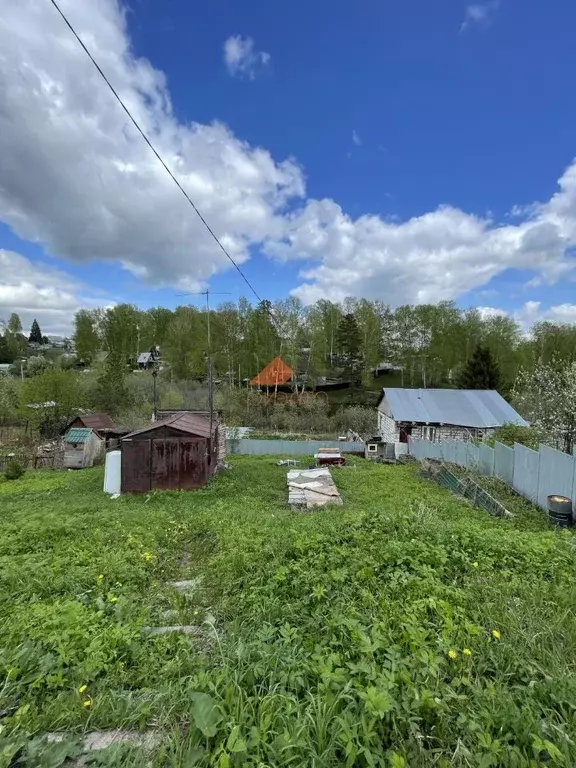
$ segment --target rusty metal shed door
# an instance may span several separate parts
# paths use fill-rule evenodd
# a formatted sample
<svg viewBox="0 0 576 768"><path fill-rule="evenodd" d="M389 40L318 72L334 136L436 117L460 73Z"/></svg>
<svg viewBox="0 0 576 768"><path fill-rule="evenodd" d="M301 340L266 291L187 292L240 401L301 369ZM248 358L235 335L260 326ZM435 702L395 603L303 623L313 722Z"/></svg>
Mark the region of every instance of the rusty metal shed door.
<svg viewBox="0 0 576 768"><path fill-rule="evenodd" d="M122 492L145 492L150 490L150 460L151 440L129 440L123 442L122 447L121 478L121 486Z"/></svg>
<svg viewBox="0 0 576 768"><path fill-rule="evenodd" d="M206 458L207 441L203 439L187 439L180 442L180 459L179 471L180 483L179 488L186 489L198 488L205 485L207 480L206 474L207 456Z"/></svg>
<svg viewBox="0 0 576 768"><path fill-rule="evenodd" d="M152 440L151 457L151 488L159 490L164 489L180 489L184 490L200 487L205 484L205 441L200 439L166 438Z"/></svg>

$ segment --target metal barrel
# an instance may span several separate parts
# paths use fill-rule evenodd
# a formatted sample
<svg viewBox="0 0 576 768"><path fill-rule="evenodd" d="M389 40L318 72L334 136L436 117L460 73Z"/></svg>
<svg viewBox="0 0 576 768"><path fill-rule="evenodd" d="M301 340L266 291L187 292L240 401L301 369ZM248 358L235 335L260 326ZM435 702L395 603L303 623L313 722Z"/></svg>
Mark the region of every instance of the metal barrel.
<svg viewBox="0 0 576 768"><path fill-rule="evenodd" d="M561 527L570 527L573 523L572 501L569 497L553 494L547 497L549 520L555 525Z"/></svg>

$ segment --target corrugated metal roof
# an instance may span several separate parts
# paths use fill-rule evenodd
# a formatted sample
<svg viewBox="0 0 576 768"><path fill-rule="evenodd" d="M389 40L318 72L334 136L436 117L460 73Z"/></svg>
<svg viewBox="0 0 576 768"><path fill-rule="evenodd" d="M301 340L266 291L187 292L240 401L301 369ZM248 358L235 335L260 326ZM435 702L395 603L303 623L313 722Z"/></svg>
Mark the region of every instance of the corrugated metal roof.
<svg viewBox="0 0 576 768"><path fill-rule="evenodd" d="M76 443L83 444L86 442L93 431L91 428L86 428L72 427L65 436L64 442L69 443Z"/></svg>
<svg viewBox="0 0 576 768"><path fill-rule="evenodd" d="M276 357L255 377L250 382L250 386L272 386L283 385L292 379L294 375L293 369L284 362L280 357Z"/></svg>
<svg viewBox="0 0 576 768"><path fill-rule="evenodd" d="M210 422L209 417L202 416L188 412L184 412L155 422L149 426L139 430L132 432L122 439L132 438L132 437L155 431L162 427L168 426L183 433L206 438L210 436ZM217 418L215 414L213 419L212 430L212 434L215 434L217 427Z"/></svg>
<svg viewBox="0 0 576 768"><path fill-rule="evenodd" d="M436 424L446 424L477 428L488 428L501 426L507 422L522 426L528 426L527 422L506 402L498 392L491 390L425 389L384 388L383 392L395 421L403 421Z"/></svg>
<svg viewBox="0 0 576 768"><path fill-rule="evenodd" d="M111 418L105 413L90 413L78 417L86 427L90 427L96 431L100 431L110 429L115 429L115 425Z"/></svg>

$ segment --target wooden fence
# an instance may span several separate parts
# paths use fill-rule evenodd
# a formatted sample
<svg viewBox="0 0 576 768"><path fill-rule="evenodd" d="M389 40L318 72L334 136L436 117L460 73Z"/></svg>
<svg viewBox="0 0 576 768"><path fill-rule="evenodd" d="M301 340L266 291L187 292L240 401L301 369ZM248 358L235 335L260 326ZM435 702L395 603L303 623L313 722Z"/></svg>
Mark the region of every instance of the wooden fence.
<svg viewBox="0 0 576 768"><path fill-rule="evenodd" d="M61 469L63 466L63 458L64 454L63 450L56 450L48 455L38 456L34 453L23 453L10 451L6 453L0 454L0 473L4 472L11 461L15 460L19 462L24 469Z"/></svg>

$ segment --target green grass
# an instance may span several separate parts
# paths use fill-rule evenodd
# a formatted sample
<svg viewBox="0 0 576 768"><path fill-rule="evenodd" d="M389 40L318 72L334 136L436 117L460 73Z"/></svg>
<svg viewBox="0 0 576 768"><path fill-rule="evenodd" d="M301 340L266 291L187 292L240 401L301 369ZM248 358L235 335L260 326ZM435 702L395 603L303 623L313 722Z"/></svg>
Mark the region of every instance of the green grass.
<svg viewBox="0 0 576 768"><path fill-rule="evenodd" d="M291 512L286 505L285 469L275 467L272 457L233 456L233 467L200 492L160 493L111 500L102 493L102 471L31 473L17 481L0 483L0 589L2 628L0 639L0 766L62 766L74 743L48 747L39 737L48 730L156 727L162 743L150 760L127 748L104 753L100 764L130 766L440 766L576 766L575 588L573 538L568 532L556 532L519 510L513 521L498 520L455 499L450 493L419 478L413 467L372 465L359 459L333 473L345 505L304 515ZM207 637L196 640L181 636L145 637L141 628L169 623L203 624ZM190 596L177 595L165 585L168 579L203 578ZM177 612L177 619L162 617L167 608Z"/></svg>

